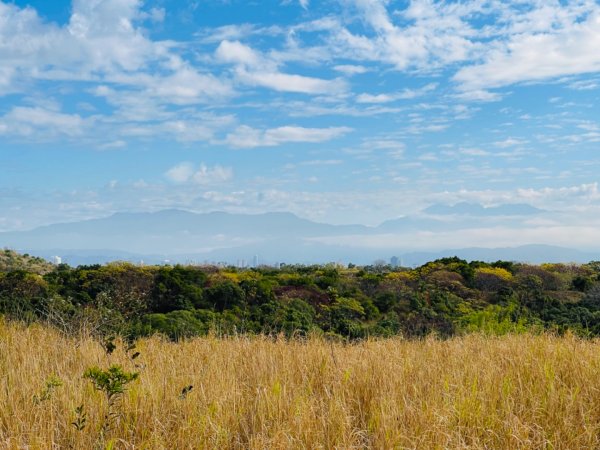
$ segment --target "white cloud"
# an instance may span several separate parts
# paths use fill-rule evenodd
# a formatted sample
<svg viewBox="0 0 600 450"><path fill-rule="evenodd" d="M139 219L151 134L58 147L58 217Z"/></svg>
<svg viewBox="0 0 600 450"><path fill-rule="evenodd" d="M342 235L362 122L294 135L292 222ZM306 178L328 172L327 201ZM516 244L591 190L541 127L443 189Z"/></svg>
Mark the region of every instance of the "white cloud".
<svg viewBox="0 0 600 450"><path fill-rule="evenodd" d="M459 153L463 155L470 156L489 156L490 154L489 152L476 148L464 148L459 150Z"/></svg>
<svg viewBox="0 0 600 450"><path fill-rule="evenodd" d="M190 163L181 163L169 169L165 174L168 179L176 183L184 183L188 181L192 176L194 172L194 166Z"/></svg>
<svg viewBox="0 0 600 450"><path fill-rule="evenodd" d="M212 169L204 165L201 165L199 169L193 174L192 179L196 184L206 185L228 181L233 178L233 171L231 167L214 166Z"/></svg>
<svg viewBox="0 0 600 450"><path fill-rule="evenodd" d="M75 0L72 6L72 14L66 27L45 23L32 8L21 9L13 5L0 3L0 34L3 42L0 51L4 64L21 70L34 69L38 71L37 77L50 73L53 69L60 69L62 76L73 78L90 77L93 71L130 70L137 70L145 64L146 60L161 49L147 39L143 35L132 23L138 18L140 3L136 0L85 1Z"/></svg>
<svg viewBox="0 0 600 450"><path fill-rule="evenodd" d="M446 130L450 125L446 123L430 123L428 124L415 124L408 127L406 129L407 132L413 134L420 134L434 132L440 132Z"/></svg>
<svg viewBox="0 0 600 450"><path fill-rule="evenodd" d="M10 67L0 67L0 96L19 91L18 90L16 85L15 85L17 81L15 76L16 72L14 68Z"/></svg>
<svg viewBox="0 0 600 450"><path fill-rule="evenodd" d="M25 90L38 80L103 82L118 86L126 86L142 95L158 97L166 103L184 104L231 95L231 86L210 74L202 74L178 55L176 45L172 42L150 40L139 23L144 20L161 20L161 11L154 9L144 12L140 0L73 0L71 18L65 26L44 22L33 8L20 8L14 5L0 2L0 58L3 66L0 70L0 95Z"/></svg>
<svg viewBox="0 0 600 450"><path fill-rule="evenodd" d="M592 79L590 80L581 80L575 81L569 84L569 87L576 90L593 90L597 89L600 85L599 81L596 79Z"/></svg>
<svg viewBox="0 0 600 450"><path fill-rule="evenodd" d="M330 159L328 160L313 160L305 161L298 163L298 165L307 166L322 166L339 165L343 163L343 161L338 159Z"/></svg>
<svg viewBox="0 0 600 450"><path fill-rule="evenodd" d="M390 102L395 100L395 97L391 94L379 94L375 95L363 93L357 96L357 103L385 103Z"/></svg>
<svg viewBox="0 0 600 450"><path fill-rule="evenodd" d="M486 49L482 63L461 68L454 77L463 91L483 90L505 86L526 81L537 81L569 75L575 75L600 71L600 6L593 2L569 2L565 7L554 1L552 7L537 5L525 20L519 18L517 12L509 17L513 25L512 32L505 41L496 41ZM549 17L541 19L545 12ZM524 22L526 26L518 27ZM534 28L529 28L533 22Z"/></svg>
<svg viewBox="0 0 600 450"><path fill-rule="evenodd" d="M127 124L117 130L122 136L148 138L153 137L174 139L180 142L211 142L214 138L216 132L228 128L234 121L234 116L220 116L204 113L196 113L188 117L176 118L166 118L157 124L151 123Z"/></svg>
<svg viewBox="0 0 600 450"><path fill-rule="evenodd" d="M111 141L104 144L99 145L99 148L102 149L107 150L124 148L128 145L127 144L124 140L114 140L116 141Z"/></svg>
<svg viewBox="0 0 600 450"><path fill-rule="evenodd" d="M244 84L263 87L283 92L295 92L309 94L329 94L342 91L346 88L345 82L340 79L329 80L301 75L284 73L279 70L277 61L268 58L248 46L237 41L224 40L220 44L215 53L218 60L227 63L231 63L235 65L234 73L237 79Z"/></svg>
<svg viewBox="0 0 600 450"><path fill-rule="evenodd" d="M421 88L415 89L405 89L402 91L393 93L372 95L364 93L357 96L357 102L362 103L384 103L406 99L413 99L424 95L435 90L437 87L437 83L429 83Z"/></svg>
<svg viewBox="0 0 600 450"><path fill-rule="evenodd" d="M238 25L226 25L212 29L207 33L201 33L206 35L201 36L201 41L204 43L216 43L224 40L241 39L253 34L255 30L255 26L248 23Z"/></svg>
<svg viewBox="0 0 600 450"><path fill-rule="evenodd" d="M61 112L40 107L20 107L15 107L6 114L0 118L0 135L19 136L38 140L47 140L52 137L59 136L75 137L82 135L86 126L86 120L76 114L66 114Z"/></svg>
<svg viewBox="0 0 600 450"><path fill-rule="evenodd" d="M225 142L233 147L240 148L247 148L277 146L286 143L300 142L315 143L327 141L339 137L353 130L347 127L312 128L308 128L297 126L286 126L264 130L260 130L247 126L243 125L236 128L235 131L227 135Z"/></svg>
<svg viewBox="0 0 600 450"><path fill-rule="evenodd" d="M576 199L587 202L600 200L600 192L598 188L598 183L594 182L595 183L584 184L576 186L571 186L556 188L549 187L540 189L534 189L530 188L526 189L517 189L517 195L524 199L531 201L544 201L548 202L559 201L561 202L566 200L570 202Z"/></svg>
<svg viewBox="0 0 600 450"><path fill-rule="evenodd" d="M265 87L282 92L293 92L309 94L328 94L342 91L346 87L342 80L329 80L292 74L288 74L277 72L246 71L245 69L238 69L236 73L239 79L243 82L249 85Z"/></svg>
<svg viewBox="0 0 600 450"><path fill-rule="evenodd" d="M233 41L223 40L220 44L215 53L216 57L222 61L232 63L236 63L254 66L263 63L268 64L258 53L251 48L237 41Z"/></svg>
<svg viewBox="0 0 600 450"><path fill-rule="evenodd" d="M527 144L527 140L509 137L504 140L500 141L493 142L494 146L501 148L506 148L518 146L523 146L521 145Z"/></svg>
<svg viewBox="0 0 600 450"><path fill-rule="evenodd" d="M455 94L455 97L461 100L467 101L482 102L492 102L501 100L502 95L498 93L492 92L482 89L478 89L476 90L469 90Z"/></svg>
<svg viewBox="0 0 600 450"><path fill-rule="evenodd" d="M222 81L210 74L200 74L196 70L189 67L183 67L172 74L164 77L157 77L148 81L146 93L174 104L191 104L203 101L226 98L232 95L232 89L227 83Z"/></svg>
<svg viewBox="0 0 600 450"><path fill-rule="evenodd" d="M328 44L331 55L357 62L374 61L392 66L401 71L431 72L460 63L460 67L453 78L457 85L459 98L471 101L497 101L501 95L489 90L526 81L538 81L572 75L600 72L600 53L595 49L600 48L600 5L595 1L588 0L516 2L469 0L462 2L419 0L412 0L407 7L393 10L388 0L344 0L342 4L353 6L365 27L358 32L356 22L351 20L330 24ZM364 94L361 101L377 103L392 100L385 94L371 96ZM583 83L573 88L595 89L597 83Z"/></svg>
<svg viewBox="0 0 600 450"><path fill-rule="evenodd" d="M114 89L106 85L101 85L93 89L91 93L96 96L102 98L115 109L111 116L94 115L96 127L88 128L88 137L102 141L107 137L107 130L110 129L113 137L144 139L148 139L152 137L172 139L182 142L208 142L212 140L217 132L230 128L236 121L235 116L231 114L224 114L220 115L210 112L199 111L195 108L197 92L207 87L193 85L189 86L179 86L175 84L171 86L164 84L164 90L152 91L155 95L147 91L140 92L127 89ZM167 96L171 89L172 103L177 109L163 105L161 95ZM192 76L190 80L196 79Z"/></svg>
<svg viewBox="0 0 600 450"><path fill-rule="evenodd" d="M388 1L383 0L349 0L345 3L353 5L358 11L366 25L375 33L371 36L355 34L344 28L338 29L332 40L332 46L336 46L339 52L354 56L358 60L376 60L395 66L399 71L413 68L428 70L469 59L477 47L470 39L473 34L473 28L462 18L469 15L475 7L457 6L449 2L433 2L426 0L414 0L407 9L395 11L396 15L403 19L404 25L396 25L387 10Z"/></svg>
<svg viewBox="0 0 600 450"><path fill-rule="evenodd" d="M347 75L351 75L362 74L366 73L370 70L366 67L361 65L353 65L343 64L341 65L337 65L333 67L335 70L343 73Z"/></svg>
<svg viewBox="0 0 600 450"><path fill-rule="evenodd" d="M169 169L164 175L171 181L178 184L191 183L201 185L212 185L230 181L233 177L233 171L231 167L225 167L218 165L211 167L202 164L198 167L188 162L183 162Z"/></svg>
<svg viewBox="0 0 600 450"><path fill-rule="evenodd" d="M280 25L273 25L262 27L249 23L243 23L241 24L235 24L225 25L214 28L208 28L200 31L196 34L199 38L201 43L208 44L220 43L225 40L229 41L246 39L256 35L261 36L275 36L283 34L286 31Z"/></svg>

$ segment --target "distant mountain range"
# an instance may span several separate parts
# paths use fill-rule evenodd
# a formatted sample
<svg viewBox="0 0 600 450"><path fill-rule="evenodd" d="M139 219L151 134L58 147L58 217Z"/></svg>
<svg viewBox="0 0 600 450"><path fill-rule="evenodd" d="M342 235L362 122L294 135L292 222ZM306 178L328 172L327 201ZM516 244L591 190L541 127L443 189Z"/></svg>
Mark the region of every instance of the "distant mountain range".
<svg viewBox="0 0 600 450"><path fill-rule="evenodd" d="M527 204L506 204L490 207L486 207L476 203L461 202L451 206L442 204L434 204L424 210L424 212L433 215L464 215L480 217L485 216L489 217L494 216L524 216L538 214L546 211Z"/></svg>
<svg viewBox="0 0 600 450"><path fill-rule="evenodd" d="M522 215L536 214L543 212L527 205L503 205L493 208L485 208L472 204L457 204L445 210L439 205L428 208L421 217L408 217L387 221L376 227L360 225L335 225L313 222L290 213L278 212L251 215L217 212L201 214L174 209L148 213L118 213L105 218L43 226L32 230L0 233L0 246L48 258L60 256L62 261L73 265L99 263L117 260L152 263L172 262L189 263L221 262L232 264L275 263L279 262L298 263L353 262L359 264L368 264L378 259L389 260L393 255L401 258L404 265L416 265L444 256L458 256L466 259L489 260L499 259L532 262L583 262L600 259L600 255L566 248L543 245L488 249L484 248L469 248L430 252L409 252L411 232L442 231L465 228L465 221L433 217L449 211L468 211L471 216L482 208L494 216L494 224L503 215L516 215L515 211L520 210ZM386 248L322 243L326 241L336 242L336 238L367 238L382 235L391 236L393 244Z"/></svg>

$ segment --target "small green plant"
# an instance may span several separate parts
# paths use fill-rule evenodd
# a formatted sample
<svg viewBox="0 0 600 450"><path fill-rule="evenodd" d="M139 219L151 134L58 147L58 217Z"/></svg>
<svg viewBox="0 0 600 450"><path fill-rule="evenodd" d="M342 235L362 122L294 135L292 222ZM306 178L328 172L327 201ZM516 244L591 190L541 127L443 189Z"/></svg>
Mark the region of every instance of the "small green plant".
<svg viewBox="0 0 600 450"><path fill-rule="evenodd" d="M39 404L46 401L50 399L55 389L63 385L63 383L61 379L54 375L52 375L45 381L45 385L39 394L34 395L33 400L34 404Z"/></svg>
<svg viewBox="0 0 600 450"><path fill-rule="evenodd" d="M103 370L96 366L89 368L84 372L83 376L91 381L95 388L105 394L108 404L104 422L102 428L103 433L109 431L119 416L118 403L128 384L138 378L139 374L136 372L127 372L119 365L111 365L107 370Z"/></svg>
<svg viewBox="0 0 600 450"><path fill-rule="evenodd" d="M74 411L75 413L75 418L73 422L71 422L71 425L74 426L77 431L83 431L86 425L87 421L87 415L84 409L84 408L83 404L82 404L77 407L76 407Z"/></svg>
<svg viewBox="0 0 600 450"><path fill-rule="evenodd" d="M84 373L84 378L87 378L91 380L97 390L104 392L109 400L119 395L124 393L127 384L139 377L137 372L125 372L120 365L111 365L108 370L103 370L95 366L87 369Z"/></svg>

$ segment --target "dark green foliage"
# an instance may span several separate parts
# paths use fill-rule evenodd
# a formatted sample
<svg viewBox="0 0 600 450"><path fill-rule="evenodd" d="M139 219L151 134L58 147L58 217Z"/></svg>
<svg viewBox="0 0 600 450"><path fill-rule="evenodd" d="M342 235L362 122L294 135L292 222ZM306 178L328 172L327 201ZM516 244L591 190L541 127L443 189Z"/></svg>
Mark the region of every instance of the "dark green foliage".
<svg viewBox="0 0 600 450"><path fill-rule="evenodd" d="M389 292L382 292L384 293L377 294L374 299L374 303L381 313L386 313L391 310L391 309L397 302L397 297L393 293Z"/></svg>
<svg viewBox="0 0 600 450"><path fill-rule="evenodd" d="M600 284L596 284L593 288L589 289L585 296L581 302L582 306L593 310L600 309Z"/></svg>
<svg viewBox="0 0 600 450"><path fill-rule="evenodd" d="M572 281L572 285L574 289L581 292L585 292L592 288L594 285L594 281L591 277L581 276L575 276Z"/></svg>
<svg viewBox="0 0 600 450"><path fill-rule="evenodd" d="M203 305L220 312L234 307L243 305L246 298L246 294L240 286L230 281L225 281L206 289L204 293Z"/></svg>
<svg viewBox="0 0 600 450"><path fill-rule="evenodd" d="M266 280L258 280L242 280L239 285L243 292L243 294L237 292L233 295L239 296L240 300L235 300L241 302L242 298L250 305L260 305L274 300L275 298L273 291L273 282ZM214 291L208 291L207 295L214 295ZM225 295L232 296L228 291Z"/></svg>
<svg viewBox="0 0 600 450"><path fill-rule="evenodd" d="M204 305L202 288L206 282L206 274L199 270L192 268L188 268L178 265L174 267L161 267L155 275L154 286L151 295L151 309L155 312L165 313L177 310L186 309L191 309Z"/></svg>
<svg viewBox="0 0 600 450"><path fill-rule="evenodd" d="M148 327L146 335L155 332L163 334L174 340L178 340L184 338L199 335L205 335L209 329L210 322L207 323L202 321L202 315L192 311L184 310L170 312L166 314L150 314L143 317L142 323Z"/></svg>
<svg viewBox="0 0 600 450"><path fill-rule="evenodd" d="M480 267L486 264L475 261L470 263L455 256L456 257L448 257L439 259L421 266L418 270L422 271L428 271L435 267L443 267L447 270L459 273L468 284L472 281L475 273L475 268Z"/></svg>
<svg viewBox="0 0 600 450"><path fill-rule="evenodd" d="M491 266L497 268L501 268L506 270L512 274L514 275L516 271L516 266L514 262L504 261L497 261L493 263L492 262Z"/></svg>
<svg viewBox="0 0 600 450"><path fill-rule="evenodd" d="M276 334L283 333L287 336L298 335L296 334L305 335L316 327L315 322L316 312L313 306L301 299L294 298L280 301L274 301L263 304L257 312L257 319L261 324L261 331L268 334Z"/></svg>
<svg viewBox="0 0 600 450"><path fill-rule="evenodd" d="M17 270L7 273L0 273L0 314L4 314L9 317L27 321L31 321L36 319L44 308L49 297L48 286L44 279L39 275L21 270Z"/></svg>
<svg viewBox="0 0 600 450"><path fill-rule="evenodd" d="M361 320L365 317L365 311L361 304L356 299L340 297L335 299L330 306L325 308L326 312L325 319L323 323L323 328L327 331L351 338L357 338L363 336Z"/></svg>
<svg viewBox="0 0 600 450"><path fill-rule="evenodd" d="M339 271L335 268L326 267L321 270L315 278L315 283L320 289L326 290L331 287L335 287L339 279Z"/></svg>

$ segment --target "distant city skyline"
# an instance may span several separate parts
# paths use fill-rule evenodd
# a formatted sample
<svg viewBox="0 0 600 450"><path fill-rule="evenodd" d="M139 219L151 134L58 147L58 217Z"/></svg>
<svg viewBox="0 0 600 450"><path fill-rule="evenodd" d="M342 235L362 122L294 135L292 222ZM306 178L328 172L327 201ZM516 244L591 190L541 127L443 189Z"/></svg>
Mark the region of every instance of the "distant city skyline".
<svg viewBox="0 0 600 450"><path fill-rule="evenodd" d="M158 211L172 207L198 212L258 213L283 210L324 223L377 225L392 218L436 212L451 216L453 204L475 204L463 235L510 241L511 236L552 243L600 241L600 193L598 189L600 125L600 2L592 0L541 1L317 0L239 1L108 0L0 1L0 231L24 230L47 224L105 217L120 211ZM479 217L495 214L514 203L531 207L519 223L499 224ZM453 233L433 230L426 237L446 248L453 247ZM398 237L381 235L375 245L384 246ZM373 237L359 244L371 246Z"/></svg>

